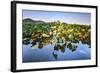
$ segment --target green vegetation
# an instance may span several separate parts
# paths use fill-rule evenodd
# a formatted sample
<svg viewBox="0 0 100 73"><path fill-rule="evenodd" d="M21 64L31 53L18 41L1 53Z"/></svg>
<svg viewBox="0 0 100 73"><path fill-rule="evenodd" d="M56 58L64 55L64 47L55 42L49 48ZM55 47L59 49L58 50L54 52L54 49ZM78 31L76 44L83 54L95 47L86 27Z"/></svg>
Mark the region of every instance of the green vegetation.
<svg viewBox="0 0 100 73"><path fill-rule="evenodd" d="M91 26L89 25L85 25L73 24L61 23L60 21L52 22L48 22L38 21L40 22L36 21L32 21L31 19L26 20L28 21L24 20L23 21L23 26L22 24L23 29L22 32L23 30L22 36L23 34L23 44L27 44L31 43L33 47L35 44L36 46L36 42L38 42L39 46L37 47L41 49L42 47L43 49L43 45L49 44L53 44L54 46L54 50L61 50L63 53L65 50L66 45L71 51L72 49L72 52L76 50L77 46L77 45L80 41L84 44L88 44L90 48L91 46Z"/></svg>

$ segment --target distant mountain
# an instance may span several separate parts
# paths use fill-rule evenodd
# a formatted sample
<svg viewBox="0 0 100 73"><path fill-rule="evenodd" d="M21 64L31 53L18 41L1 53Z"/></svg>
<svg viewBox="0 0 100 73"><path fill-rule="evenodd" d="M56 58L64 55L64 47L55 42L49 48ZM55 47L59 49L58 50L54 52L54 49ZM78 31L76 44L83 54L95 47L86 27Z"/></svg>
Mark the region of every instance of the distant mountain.
<svg viewBox="0 0 100 73"><path fill-rule="evenodd" d="M48 22L47 22L40 20L35 20L29 18L23 19L22 23L23 21L23 24L38 24L49 23L54 24L58 22L58 21ZM69 23L63 22L63 24L67 24ZM61 21L59 21L59 22L60 22Z"/></svg>
<svg viewBox="0 0 100 73"><path fill-rule="evenodd" d="M44 21L37 20L33 20L29 18L25 18L27 19L23 19L23 24L34 24L45 23Z"/></svg>
<svg viewBox="0 0 100 73"><path fill-rule="evenodd" d="M33 20L29 18L25 18L27 19L23 19L23 22L33 22Z"/></svg>

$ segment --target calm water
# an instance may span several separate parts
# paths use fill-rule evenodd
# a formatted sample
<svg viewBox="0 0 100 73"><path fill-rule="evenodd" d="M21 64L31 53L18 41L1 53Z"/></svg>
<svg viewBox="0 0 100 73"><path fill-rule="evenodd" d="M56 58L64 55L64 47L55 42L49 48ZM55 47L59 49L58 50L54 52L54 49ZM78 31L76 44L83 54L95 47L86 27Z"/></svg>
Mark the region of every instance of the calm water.
<svg viewBox="0 0 100 73"><path fill-rule="evenodd" d="M76 51L73 52L68 48L66 46L65 51L66 52L62 52L61 50L56 51L55 49L54 51L54 46L50 44L47 45L40 49L41 48L37 48L31 47L33 45L30 44L21 46L23 47L22 50L23 61L24 63L27 62L37 62L52 61L62 61L67 60L65 61L70 60L84 60L92 58L91 57L91 48L88 48L90 47L86 44L82 44L80 41L78 45L78 46L76 50Z"/></svg>

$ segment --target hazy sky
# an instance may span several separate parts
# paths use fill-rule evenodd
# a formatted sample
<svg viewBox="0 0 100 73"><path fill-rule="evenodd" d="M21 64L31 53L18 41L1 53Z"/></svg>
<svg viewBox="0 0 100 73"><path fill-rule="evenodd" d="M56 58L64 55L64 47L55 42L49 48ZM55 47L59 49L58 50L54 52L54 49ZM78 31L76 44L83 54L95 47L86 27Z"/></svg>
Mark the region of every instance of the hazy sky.
<svg viewBox="0 0 100 73"><path fill-rule="evenodd" d="M91 14L90 13L86 13L72 12L62 12L48 11L43 11L29 10L23 10L23 19L28 18L30 18L34 20L41 20L47 22L51 22L59 20L62 22L70 23L75 24L73 23L79 24L83 24L90 25L91 23Z"/></svg>

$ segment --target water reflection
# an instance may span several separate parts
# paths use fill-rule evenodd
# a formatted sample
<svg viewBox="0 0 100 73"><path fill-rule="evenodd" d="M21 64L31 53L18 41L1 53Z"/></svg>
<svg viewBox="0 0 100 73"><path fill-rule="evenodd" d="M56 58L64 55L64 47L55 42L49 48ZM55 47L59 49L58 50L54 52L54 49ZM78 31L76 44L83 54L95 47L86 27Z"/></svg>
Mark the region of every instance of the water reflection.
<svg viewBox="0 0 100 73"><path fill-rule="evenodd" d="M57 60L58 56L55 50L52 54L55 59Z"/></svg>
<svg viewBox="0 0 100 73"><path fill-rule="evenodd" d="M34 41L30 41L30 42L29 44L25 42L24 44L23 42L23 62L36 62L49 61L53 61L57 60L55 61L59 60L57 61L64 60L78 60L82 59L80 60L85 59L90 59L90 47L89 45L85 43L84 45L83 42L79 41L78 42L66 41L68 42L61 44L63 43L55 43L57 44L48 43L50 44L44 43L40 41L37 42L35 39ZM66 54L63 56L61 55ZM88 54L87 52L88 50ZM25 51L26 50L28 51Z"/></svg>

